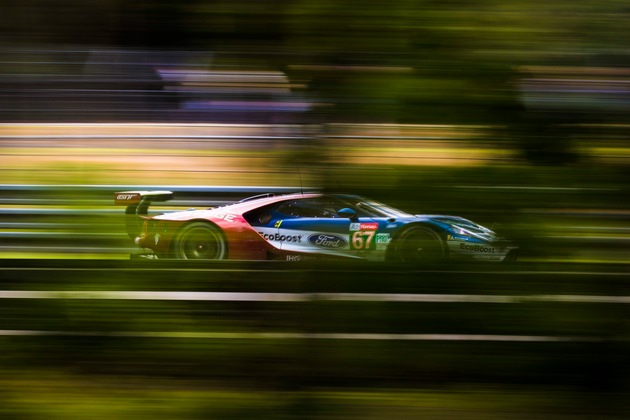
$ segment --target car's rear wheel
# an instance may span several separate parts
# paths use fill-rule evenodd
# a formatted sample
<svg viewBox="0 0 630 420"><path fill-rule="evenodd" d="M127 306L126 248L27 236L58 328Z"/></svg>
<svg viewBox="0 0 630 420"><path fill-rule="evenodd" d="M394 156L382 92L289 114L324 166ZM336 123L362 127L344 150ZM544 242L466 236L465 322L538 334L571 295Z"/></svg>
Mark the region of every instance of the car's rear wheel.
<svg viewBox="0 0 630 420"><path fill-rule="evenodd" d="M421 226L415 226L407 229L401 233L399 237L395 239L389 252L390 259L407 263L414 263L421 264L436 263L445 260L447 254L445 243L437 232L429 227Z"/></svg>
<svg viewBox="0 0 630 420"><path fill-rule="evenodd" d="M227 257L227 244L222 234L218 228L208 223L202 222L194 222L183 227L177 236L174 243L174 252L175 258L180 259L213 260L219 260Z"/></svg>

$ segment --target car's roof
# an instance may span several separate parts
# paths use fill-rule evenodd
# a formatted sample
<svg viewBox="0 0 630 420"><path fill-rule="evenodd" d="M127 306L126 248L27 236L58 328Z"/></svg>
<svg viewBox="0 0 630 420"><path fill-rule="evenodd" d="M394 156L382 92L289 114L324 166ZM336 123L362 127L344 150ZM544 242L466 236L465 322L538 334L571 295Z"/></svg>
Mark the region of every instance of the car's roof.
<svg viewBox="0 0 630 420"><path fill-rule="evenodd" d="M247 211L286 200L308 198L314 198L323 196L325 194L319 193L294 193L292 194L277 195L255 198L255 197L224 206L224 208L229 208L233 210L237 209L243 212Z"/></svg>

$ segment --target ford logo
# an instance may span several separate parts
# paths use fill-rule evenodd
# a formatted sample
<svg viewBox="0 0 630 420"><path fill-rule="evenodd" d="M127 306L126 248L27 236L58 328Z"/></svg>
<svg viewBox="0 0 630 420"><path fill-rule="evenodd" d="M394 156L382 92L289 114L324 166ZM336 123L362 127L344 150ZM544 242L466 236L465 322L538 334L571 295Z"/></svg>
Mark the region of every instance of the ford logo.
<svg viewBox="0 0 630 420"><path fill-rule="evenodd" d="M323 234L313 234L308 237L308 241L312 244L319 247L324 248L332 248L336 249L338 248L342 248L347 245L347 241L341 237L335 235Z"/></svg>

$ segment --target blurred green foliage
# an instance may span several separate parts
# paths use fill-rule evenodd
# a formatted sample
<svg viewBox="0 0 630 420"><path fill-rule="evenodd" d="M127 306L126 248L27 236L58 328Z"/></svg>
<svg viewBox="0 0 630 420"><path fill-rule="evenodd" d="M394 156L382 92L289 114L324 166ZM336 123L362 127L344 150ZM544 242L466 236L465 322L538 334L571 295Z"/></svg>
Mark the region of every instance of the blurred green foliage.
<svg viewBox="0 0 630 420"><path fill-rule="evenodd" d="M482 273L462 267L462 272L412 272L371 265L352 271L347 264L296 265L284 270L264 264L231 264L224 271L209 263L185 264L170 262L36 262L26 281L11 270L0 282L4 290L81 290L299 292L312 297L299 302L192 301L93 299L31 299L26 306L22 299L5 299L0 310L0 346L0 415L9 418L104 418L132 416L136 418L243 418L256 413L257 418L379 418L399 412L404 419L433 414L443 418L503 418L508 413L534 415L538 418L565 418L575 413L623 417L627 408L628 376L628 306L623 304L526 300L530 296L627 294L629 286L619 279L616 268L597 267L601 274L587 273L575 278L542 269L538 277L516 271L508 276L503 267L486 267ZM509 303L325 301L317 293L462 294L518 295L524 300ZM450 334L468 336L506 336L508 340L417 340L393 339L387 334ZM379 339L348 339L316 337L325 333L385 335ZM49 333L9 336L9 331L41 331ZM561 338L557 341L517 339L522 336ZM292 332L290 337L272 335Z"/></svg>
<svg viewBox="0 0 630 420"><path fill-rule="evenodd" d="M471 387L459 387L417 390L386 389L364 390L348 389L262 390L213 388L210 384L178 379L161 380L138 377L117 378L105 375L87 378L58 371L42 371L18 375L14 379L0 380L0 416L18 420L50 419L55 420L109 420L113 418L125 418L163 420L204 419L229 420L255 418L263 420L312 419L334 419L379 420L393 416L404 420L421 418L502 420L507 417L534 416L539 419L548 420L593 416L611 419L623 418L623 405L619 397L615 398L563 389L498 388L482 384Z"/></svg>

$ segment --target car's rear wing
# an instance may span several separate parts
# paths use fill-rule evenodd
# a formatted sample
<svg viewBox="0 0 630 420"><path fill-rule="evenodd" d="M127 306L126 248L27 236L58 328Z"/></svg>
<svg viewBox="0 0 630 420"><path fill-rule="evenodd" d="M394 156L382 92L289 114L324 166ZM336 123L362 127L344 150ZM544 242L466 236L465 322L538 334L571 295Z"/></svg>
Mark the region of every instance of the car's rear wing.
<svg viewBox="0 0 630 420"><path fill-rule="evenodd" d="M170 191L123 191L114 193L114 204L127 206L125 212L126 217L125 221L127 232L130 238L135 239L138 235L142 227L142 217L147 215L149 207L153 202L164 202L173 198L174 193Z"/></svg>

